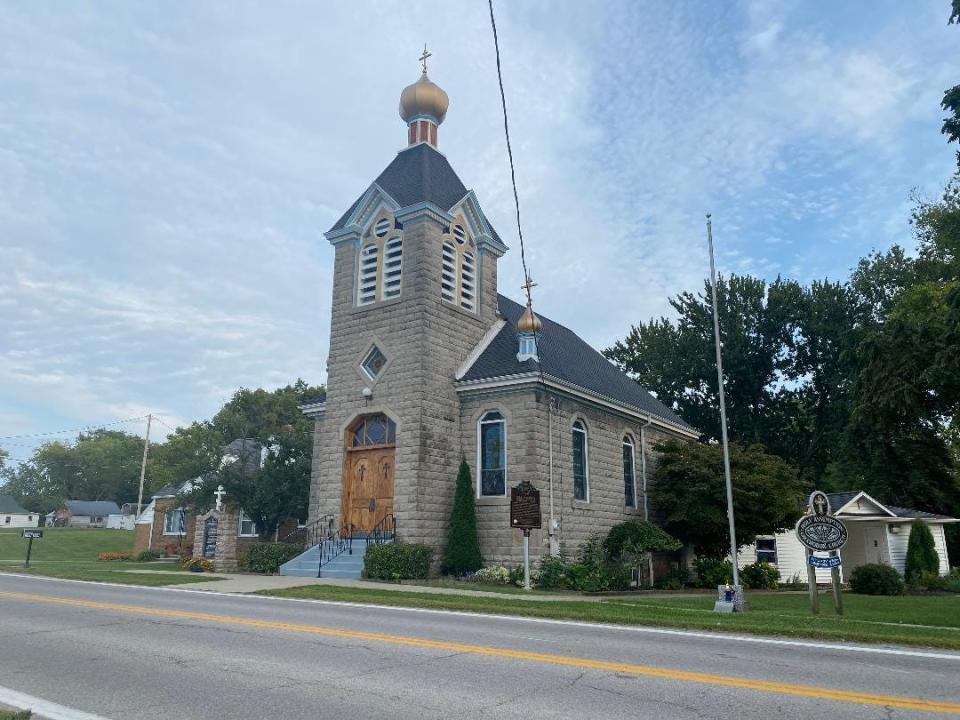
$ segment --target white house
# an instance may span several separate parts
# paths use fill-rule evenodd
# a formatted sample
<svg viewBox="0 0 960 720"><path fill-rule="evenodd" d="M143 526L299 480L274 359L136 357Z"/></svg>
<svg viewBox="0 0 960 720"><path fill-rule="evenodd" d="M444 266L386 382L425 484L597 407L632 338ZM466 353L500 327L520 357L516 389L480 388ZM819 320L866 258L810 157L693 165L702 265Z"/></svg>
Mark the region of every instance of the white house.
<svg viewBox="0 0 960 720"><path fill-rule="evenodd" d="M57 512L56 524L59 526L76 527L103 528L107 526L107 517L121 513L120 507L114 501L101 501L67 500L61 510Z"/></svg>
<svg viewBox="0 0 960 720"><path fill-rule="evenodd" d="M10 495L0 495L0 528L35 528L39 526L40 515L29 511L25 509Z"/></svg>
<svg viewBox="0 0 960 720"><path fill-rule="evenodd" d="M944 533L944 524L960 522L955 518L883 504L860 490L828 494L833 514L844 522L848 531L848 542L840 552L843 561L841 572L847 575L857 566L870 563L888 564L903 575L908 541L912 522L918 518L929 524L940 561L940 574L945 575L950 569ZM741 566L759 561L766 561L779 567L782 582L787 582L797 575L802 582L806 580L806 551L793 530L758 538L755 544L742 548L738 556ZM817 581L825 583L830 581L830 570L817 569Z"/></svg>

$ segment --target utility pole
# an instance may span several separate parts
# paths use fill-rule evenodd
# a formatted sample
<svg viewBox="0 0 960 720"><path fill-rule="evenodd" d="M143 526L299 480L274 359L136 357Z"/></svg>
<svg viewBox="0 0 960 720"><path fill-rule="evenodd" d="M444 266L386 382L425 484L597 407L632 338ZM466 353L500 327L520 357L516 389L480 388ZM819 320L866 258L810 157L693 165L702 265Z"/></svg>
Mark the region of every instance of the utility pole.
<svg viewBox="0 0 960 720"><path fill-rule="evenodd" d="M141 467L139 483L137 510L138 518L142 511L142 505L144 486L146 465L148 453L150 432L152 420L152 414L148 414L147 419L147 423Z"/></svg>
<svg viewBox="0 0 960 720"><path fill-rule="evenodd" d="M737 556L732 486L729 453L721 347L718 310L717 287L712 230L711 214L707 213L707 230L711 277L713 316L718 382L718 388L721 422L721 430L725 478L730 547L734 588L739 586L739 574Z"/></svg>

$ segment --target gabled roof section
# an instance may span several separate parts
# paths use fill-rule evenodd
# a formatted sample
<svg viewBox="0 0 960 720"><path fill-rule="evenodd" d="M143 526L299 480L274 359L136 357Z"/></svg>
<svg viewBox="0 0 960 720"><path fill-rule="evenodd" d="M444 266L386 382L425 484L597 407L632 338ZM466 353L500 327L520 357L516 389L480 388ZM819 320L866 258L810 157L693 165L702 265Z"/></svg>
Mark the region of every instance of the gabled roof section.
<svg viewBox="0 0 960 720"><path fill-rule="evenodd" d="M426 202L432 203L444 211L448 211L463 200L468 191L447 160L445 156L427 143L422 143L403 149L375 180L374 184L387 194L402 208ZM328 232L335 232L345 227L367 194L366 190L350 207ZM494 229L490 228L495 240L502 242Z"/></svg>
<svg viewBox="0 0 960 720"><path fill-rule="evenodd" d="M568 328L538 314L543 324L542 332L538 337L539 366L534 360L517 361L518 348L516 324L525 307L498 294L499 309L506 323L466 371L458 383L465 385L486 380L500 379L540 372L568 384L629 407L644 415L650 415L690 432L696 432L693 428Z"/></svg>
<svg viewBox="0 0 960 720"><path fill-rule="evenodd" d="M31 513L22 507L13 496L6 494L0 494L0 513L11 514L37 514L35 513Z"/></svg>
<svg viewBox="0 0 960 720"><path fill-rule="evenodd" d="M68 500L64 502L66 508L72 515L79 516L105 516L113 514L120 514L120 508L114 501L95 501L73 500Z"/></svg>
<svg viewBox="0 0 960 720"><path fill-rule="evenodd" d="M893 512L877 500L863 491L853 492L848 491L840 493L831 493L827 494L830 501L831 510L833 514L837 514L851 505L856 502L865 502L868 506L872 506L878 511L874 514L892 516L896 516ZM861 507L857 507L858 512L851 511L849 514L864 514Z"/></svg>

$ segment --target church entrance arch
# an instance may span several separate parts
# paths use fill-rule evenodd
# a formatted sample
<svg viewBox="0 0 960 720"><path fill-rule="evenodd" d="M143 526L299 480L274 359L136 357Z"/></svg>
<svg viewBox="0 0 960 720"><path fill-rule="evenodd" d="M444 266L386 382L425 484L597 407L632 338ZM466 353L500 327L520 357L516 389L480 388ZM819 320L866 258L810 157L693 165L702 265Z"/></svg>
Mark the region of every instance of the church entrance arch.
<svg viewBox="0 0 960 720"><path fill-rule="evenodd" d="M342 503L342 523L345 529L355 532L368 532L386 517L393 513L394 491L394 468L396 437L396 424L385 415L375 414L360 417L350 426L345 434L346 445Z"/></svg>

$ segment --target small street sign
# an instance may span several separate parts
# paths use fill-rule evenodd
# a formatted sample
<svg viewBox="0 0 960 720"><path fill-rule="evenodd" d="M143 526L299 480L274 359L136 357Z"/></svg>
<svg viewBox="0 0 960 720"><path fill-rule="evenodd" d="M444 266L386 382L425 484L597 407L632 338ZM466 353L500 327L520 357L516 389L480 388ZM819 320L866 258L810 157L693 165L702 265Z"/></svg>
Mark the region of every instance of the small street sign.
<svg viewBox="0 0 960 720"><path fill-rule="evenodd" d="M825 557L827 558L810 555L808 558L808 564L815 568L821 568L828 569L838 567L841 565L841 559L839 556Z"/></svg>
<svg viewBox="0 0 960 720"><path fill-rule="evenodd" d="M30 563L30 559L32 551L32 546L34 539L38 539L43 537L43 531L35 529L22 529L21 534L23 538L28 539L28 543L24 567L29 569Z"/></svg>

